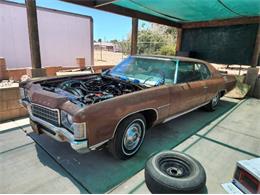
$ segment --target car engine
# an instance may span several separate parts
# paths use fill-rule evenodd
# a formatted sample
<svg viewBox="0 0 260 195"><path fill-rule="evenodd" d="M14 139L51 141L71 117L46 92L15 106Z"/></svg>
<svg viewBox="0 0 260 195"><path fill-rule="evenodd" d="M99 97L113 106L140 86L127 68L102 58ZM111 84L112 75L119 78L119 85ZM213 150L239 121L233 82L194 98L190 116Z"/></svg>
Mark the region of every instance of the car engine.
<svg viewBox="0 0 260 195"><path fill-rule="evenodd" d="M45 90L57 93L66 97L71 101L82 107L88 105L100 102L118 96L136 91L142 89L137 86L126 82L110 78L106 78L101 76L94 76L94 77L83 79L76 78L67 80L60 82L45 82L41 83L42 88Z"/></svg>

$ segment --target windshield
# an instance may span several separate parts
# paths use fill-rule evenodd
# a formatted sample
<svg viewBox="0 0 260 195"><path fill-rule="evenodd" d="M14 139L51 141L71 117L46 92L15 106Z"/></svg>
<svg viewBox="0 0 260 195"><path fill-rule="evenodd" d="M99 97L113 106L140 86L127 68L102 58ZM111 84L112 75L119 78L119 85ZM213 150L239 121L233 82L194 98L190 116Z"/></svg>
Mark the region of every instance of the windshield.
<svg viewBox="0 0 260 195"><path fill-rule="evenodd" d="M124 60L112 69L109 73L111 76L118 77L122 79L129 80L139 84L143 84L149 86L156 86L164 84L174 83L174 78L176 65L176 61L175 61L168 59L152 58L136 57L130 56Z"/></svg>

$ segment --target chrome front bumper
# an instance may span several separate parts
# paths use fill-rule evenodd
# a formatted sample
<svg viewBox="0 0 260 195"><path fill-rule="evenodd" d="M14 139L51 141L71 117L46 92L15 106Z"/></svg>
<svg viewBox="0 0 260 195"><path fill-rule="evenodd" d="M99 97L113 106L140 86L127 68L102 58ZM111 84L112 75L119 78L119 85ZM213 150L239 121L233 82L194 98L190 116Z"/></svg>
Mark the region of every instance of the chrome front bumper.
<svg viewBox="0 0 260 195"><path fill-rule="evenodd" d="M88 146L88 141L86 140L82 140L78 141L74 139L74 135L64 128L55 126L50 123L43 120L33 115L30 107L30 103L26 101L22 100L20 100L20 103L26 107L28 111L30 118L33 122L40 125L40 130L56 140L62 142L66 141L70 143L71 147L76 151L80 153L85 153L89 151Z"/></svg>

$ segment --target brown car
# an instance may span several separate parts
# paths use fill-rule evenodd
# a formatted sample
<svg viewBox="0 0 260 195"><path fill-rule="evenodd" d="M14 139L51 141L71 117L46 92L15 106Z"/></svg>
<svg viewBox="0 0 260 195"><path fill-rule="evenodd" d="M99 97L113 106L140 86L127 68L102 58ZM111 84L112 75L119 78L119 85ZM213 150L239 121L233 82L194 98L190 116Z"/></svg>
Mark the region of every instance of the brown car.
<svg viewBox="0 0 260 195"><path fill-rule="evenodd" d="M180 57L142 56L130 56L124 60L112 69L99 74L60 77L24 82L20 84L20 91L23 105L25 105L29 112L32 126L35 132L44 133L59 141L64 141L69 142L73 149L79 152L86 152L107 145L114 156L121 159L126 159L134 155L139 149L144 139L146 130L157 124L165 122L203 106L208 110L212 111L215 110L220 98L228 91L234 88L236 82L233 76L223 76L211 65L207 62L195 59Z"/></svg>

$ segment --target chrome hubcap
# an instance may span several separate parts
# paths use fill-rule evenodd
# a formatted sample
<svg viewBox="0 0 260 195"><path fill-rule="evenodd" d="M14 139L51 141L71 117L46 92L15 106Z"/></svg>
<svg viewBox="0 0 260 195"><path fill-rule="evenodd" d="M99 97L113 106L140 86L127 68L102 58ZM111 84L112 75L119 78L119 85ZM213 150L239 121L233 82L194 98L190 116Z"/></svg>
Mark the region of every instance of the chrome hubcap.
<svg viewBox="0 0 260 195"><path fill-rule="evenodd" d="M142 133L142 128L140 124L138 123L133 123L133 124L129 126L125 133L123 143L126 150L131 150L135 149L138 145L141 139Z"/></svg>
<svg viewBox="0 0 260 195"><path fill-rule="evenodd" d="M213 107L217 105L218 103L219 97L218 93L212 100L212 105Z"/></svg>

